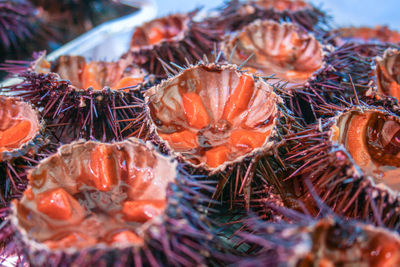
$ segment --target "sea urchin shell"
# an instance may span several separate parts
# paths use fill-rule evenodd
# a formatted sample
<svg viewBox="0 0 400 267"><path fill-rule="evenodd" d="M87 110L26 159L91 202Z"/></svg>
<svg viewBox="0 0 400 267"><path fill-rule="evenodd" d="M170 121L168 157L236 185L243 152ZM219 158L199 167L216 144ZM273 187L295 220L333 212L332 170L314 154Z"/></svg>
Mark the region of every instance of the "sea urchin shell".
<svg viewBox="0 0 400 267"><path fill-rule="evenodd" d="M376 227L355 221L345 221L337 217L327 216L317 219L299 214L291 210L283 212L289 213L296 218L294 224L289 224L281 223L280 225L270 223L250 221L253 225L248 225L253 233L244 233L243 237L256 247L258 251L250 256L249 259L239 263L238 266L265 266L272 261L276 265L309 267L314 266L397 266L400 262L400 255L397 253L400 248L400 238L397 233L381 227Z"/></svg>
<svg viewBox="0 0 400 267"><path fill-rule="evenodd" d="M235 64L240 64L248 59L245 66L253 68L259 72L264 76L269 76L274 74L279 78L289 82L289 86L293 86L304 83L313 76L314 73L323 66L323 52L322 45L311 35L305 32L295 25L288 23L278 23L271 20L259 20L247 26L237 33L225 39L222 45L222 49L231 62Z"/></svg>
<svg viewBox="0 0 400 267"><path fill-rule="evenodd" d="M150 121L155 132L167 145L174 153L196 167L202 167L213 172L222 170L230 163L239 162L245 157L266 149L271 146L270 138L274 133L274 127L277 121L278 113L277 105L280 99L268 84L263 81L238 71L234 65L201 64L192 66L173 77L152 88L147 93L146 101L149 106Z"/></svg>
<svg viewBox="0 0 400 267"><path fill-rule="evenodd" d="M14 158L26 153L30 150L33 143L40 133L41 127L37 112L28 103L20 101L15 98L0 96L0 154L0 159L1 161Z"/></svg>
<svg viewBox="0 0 400 267"><path fill-rule="evenodd" d="M376 81L378 88L378 92L384 95L391 96L400 99L400 50L396 49L389 48L384 52L383 57L376 57Z"/></svg>
<svg viewBox="0 0 400 267"><path fill-rule="evenodd" d="M83 57L66 55L50 62L46 60L44 53L26 69L20 72L19 77L24 79L21 83L2 89L6 91L11 91L14 95L19 96L28 101L41 110L41 114L45 120L50 131L55 137L56 141L69 142L78 138L106 140L117 140L121 138L122 131L117 121L134 117L138 112L135 107L121 110L114 107L125 107L129 105L130 99L143 98L141 92L145 84L144 80L146 72L122 59L117 62L87 62Z"/></svg>
<svg viewBox="0 0 400 267"><path fill-rule="evenodd" d="M163 213L167 202L166 198L167 186L174 182L177 174L175 162L155 152L153 148L134 139L128 139L127 141L111 144L92 142L77 142L61 147L57 153L41 162L29 175L30 185L21 200L13 203L14 213L11 220L19 231L23 242L28 246L30 261L34 264L40 264L36 260L41 259L34 257L35 253L41 250L49 254L66 253L70 255L79 254L80 249L121 249L127 247L141 246L145 237L144 230L150 226L152 221Z"/></svg>
<svg viewBox="0 0 400 267"><path fill-rule="evenodd" d="M135 29L131 42L131 50L123 56L149 71L150 73L158 75L165 75L161 60L169 64L171 62L179 65L183 65L189 62L193 63L202 59L204 55L209 55L220 38L220 33L216 30L210 29L206 22L197 22L192 19L197 14L197 10L186 14L175 14L150 21Z"/></svg>
<svg viewBox="0 0 400 267"><path fill-rule="evenodd" d="M338 45L342 45L345 42L353 41L370 42L379 41L379 42L396 44L400 43L400 33L394 30L389 29L387 26L377 26L373 28L367 27L347 27L338 29L333 31L335 33L339 35L338 40Z"/></svg>
<svg viewBox="0 0 400 267"><path fill-rule="evenodd" d="M368 109L360 109L354 108L342 114L336 119L336 123L332 128L332 140L343 145L351 156L357 166L360 167L364 175L373 177L376 184L383 183L393 190L400 191L400 184L398 180L400 172L400 117L382 110Z"/></svg>

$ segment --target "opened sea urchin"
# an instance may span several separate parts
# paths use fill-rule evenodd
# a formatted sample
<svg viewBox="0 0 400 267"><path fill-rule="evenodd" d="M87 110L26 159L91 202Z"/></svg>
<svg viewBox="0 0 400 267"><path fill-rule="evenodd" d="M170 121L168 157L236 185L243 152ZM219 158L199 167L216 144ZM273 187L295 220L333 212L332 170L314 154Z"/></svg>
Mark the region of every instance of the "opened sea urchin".
<svg viewBox="0 0 400 267"><path fill-rule="evenodd" d="M146 92L151 124L155 132L161 140L165 142L172 152L190 164L215 172L222 170L231 163L238 162L245 157L256 153L271 146L269 139L273 134L278 112L277 105L279 98L268 84L260 80L255 80L253 76L242 73L232 65L224 65L220 66L215 64L205 65L201 64L187 69Z"/></svg>
<svg viewBox="0 0 400 267"><path fill-rule="evenodd" d="M193 17L198 13L194 11L186 14L175 14L153 20L142 25L136 28L131 40L130 49L123 57L131 60L151 73L156 75L167 76L162 66L163 61L168 64L172 62L179 65L184 65L188 62L195 62L202 59L204 55L209 55L212 51L216 43L219 41L220 35L218 31L210 28L206 22L196 22Z"/></svg>
<svg viewBox="0 0 400 267"><path fill-rule="evenodd" d="M127 119L136 115L138 111L134 108L119 110L114 107L127 106L130 99L141 98L140 90L143 89L143 81L146 73L142 70L124 60L116 62L88 62L81 56L60 56L57 60L49 62L42 55L27 69L18 75L23 81L4 90L28 100L35 106L41 109L41 114L45 120L56 141L68 142L77 138L106 140L121 139L122 131L117 121Z"/></svg>
<svg viewBox="0 0 400 267"><path fill-rule="evenodd" d="M324 55L322 46L313 36L302 30L296 25L288 23L280 23L270 20L259 20L245 27L239 32L227 37L222 44L222 48L227 58L229 58L230 62L239 65L244 61L246 66L252 68L263 76L269 76L273 74L278 78L288 82L290 87L298 86L304 83L313 76L315 72L323 66L323 59Z"/></svg>
<svg viewBox="0 0 400 267"><path fill-rule="evenodd" d="M0 182L1 192L0 191L1 201L1 207L4 208L10 199L17 197L21 194L27 182L26 175L27 168L35 164L37 159L36 154L43 144L44 141L42 135L43 126L40 120L37 112L31 105L16 98L0 96L0 172L2 178Z"/></svg>
<svg viewBox="0 0 400 267"><path fill-rule="evenodd" d="M13 213L10 219L16 232L13 240L27 251L28 260L32 266L74 265L89 266L103 264L109 266L134 265L159 265L164 264L184 266L204 264L220 253L210 256L214 236L196 209L195 203L187 203L189 199L194 200L191 194L197 190L181 191L183 183L195 185L195 178L183 177L178 171L176 162L156 152L150 144L145 144L136 139L129 139L120 143L77 142L62 146L57 153L41 162L29 175L30 184L21 200L13 202ZM199 193L197 201L202 199Z"/></svg>

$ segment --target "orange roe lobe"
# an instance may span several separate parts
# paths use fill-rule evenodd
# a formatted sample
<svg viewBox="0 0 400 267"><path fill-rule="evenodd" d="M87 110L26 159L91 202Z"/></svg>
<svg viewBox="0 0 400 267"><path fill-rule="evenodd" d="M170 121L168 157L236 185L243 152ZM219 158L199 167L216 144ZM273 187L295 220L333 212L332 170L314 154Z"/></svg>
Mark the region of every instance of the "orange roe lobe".
<svg viewBox="0 0 400 267"><path fill-rule="evenodd" d="M201 98L198 94L190 92L191 93L185 93L182 97L182 101L185 115L187 120L189 124L190 125L198 129L202 129L210 123L210 120L207 112L204 106Z"/></svg>
<svg viewBox="0 0 400 267"><path fill-rule="evenodd" d="M34 195L31 187L28 187L25 191L24 193L28 200L32 200L34 199Z"/></svg>
<svg viewBox="0 0 400 267"><path fill-rule="evenodd" d="M99 145L91 152L89 166L90 172L84 180L89 185L94 185L98 190L105 191L110 191L117 183L117 167L117 163L114 157L112 156L113 152L111 146L105 146Z"/></svg>
<svg viewBox="0 0 400 267"><path fill-rule="evenodd" d="M230 150L225 146L220 146L211 149L205 152L206 160L207 158L207 165L213 168L215 168L227 161Z"/></svg>
<svg viewBox="0 0 400 267"><path fill-rule="evenodd" d="M119 80L117 85L112 87L113 90L117 90L123 88L127 88L122 91L129 91L129 88L127 87L133 87L137 85L142 82L143 82L144 78L142 77L135 78L133 77L124 77L120 81Z"/></svg>
<svg viewBox="0 0 400 267"><path fill-rule="evenodd" d="M148 34L148 40L149 44L154 44L158 43L165 38L164 33L162 30L157 27L152 27Z"/></svg>
<svg viewBox="0 0 400 267"><path fill-rule="evenodd" d="M31 129L31 125L30 121L26 120L25 120L18 122L13 126L3 131L0 130L0 149L3 148L12 147L16 147L20 141L27 137Z"/></svg>
<svg viewBox="0 0 400 267"><path fill-rule="evenodd" d="M123 203L123 207L122 211L127 221L138 222L143 223L157 216L161 215L165 207L166 203L165 201L145 200L139 200L135 201L127 201Z"/></svg>
<svg viewBox="0 0 400 267"><path fill-rule="evenodd" d="M390 95L390 96L394 97L398 99L400 99L400 84L398 82L392 81L394 82L391 82L389 87Z"/></svg>
<svg viewBox="0 0 400 267"><path fill-rule="evenodd" d="M102 88L103 88L101 84L98 80L97 78L98 72L98 67L96 62L90 62L86 64L83 70L82 77L82 85L84 89L91 87L94 89L92 90L102 90Z"/></svg>
<svg viewBox="0 0 400 267"><path fill-rule="evenodd" d="M228 121L232 123L233 119L245 110L248 106L248 104L253 94L254 88L254 81L252 77L245 75L241 75L239 82L229 99L225 107L224 112L222 117Z"/></svg>
<svg viewBox="0 0 400 267"><path fill-rule="evenodd" d="M346 139L347 148L349 152L357 163L362 167L367 167L370 161L370 157L367 150L362 149L360 148L365 147L364 138L359 138L366 135L366 130L363 126L367 124L370 116L361 114L352 118L352 124L357 126L355 127L349 127L347 132Z"/></svg>
<svg viewBox="0 0 400 267"><path fill-rule="evenodd" d="M84 210L76 199L71 196L68 192L61 188L56 189L37 194L36 197L36 203L38 211L45 214L49 217L56 220L68 220L72 218L73 212L77 216L82 218L84 215Z"/></svg>
<svg viewBox="0 0 400 267"><path fill-rule="evenodd" d="M175 149L184 149L184 150L197 148L196 147L198 146L197 135L197 134L192 132L188 130L183 130L183 131L170 134L161 134L160 132L159 136L170 144Z"/></svg>
<svg viewBox="0 0 400 267"><path fill-rule="evenodd" d="M143 243L143 239L131 231L127 230L125 230L114 235L111 240L111 243L122 244L131 243L135 244L139 244Z"/></svg>
<svg viewBox="0 0 400 267"><path fill-rule="evenodd" d="M257 148L262 146L266 140L267 136L269 136L270 132L265 133L257 132L246 130L236 130L231 133L230 141L232 145L241 148L253 148L251 149Z"/></svg>

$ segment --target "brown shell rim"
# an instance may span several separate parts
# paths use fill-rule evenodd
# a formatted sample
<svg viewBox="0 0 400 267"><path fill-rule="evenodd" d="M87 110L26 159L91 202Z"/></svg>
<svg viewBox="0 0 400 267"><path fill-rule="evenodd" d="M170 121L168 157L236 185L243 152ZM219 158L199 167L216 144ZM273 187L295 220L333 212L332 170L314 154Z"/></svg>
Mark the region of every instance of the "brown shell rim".
<svg viewBox="0 0 400 267"><path fill-rule="evenodd" d="M12 202L10 206L11 213L8 217L14 229L16 229L18 238L28 247L29 251L33 250L33 252L38 251L50 251L51 253L58 252L66 253L68 255L72 255L83 250L89 251L98 249L106 252L116 250L130 248L139 248L143 246L140 244L127 244L123 246L111 246L101 243L94 246L82 249L71 247L64 249L51 249L44 244L28 237L28 234L25 228L19 226L19 221L17 215L16 205ZM131 142L137 144L144 145L160 157L170 162L172 166L171 169L175 170L175 184L178 172L177 169L178 164L176 160L170 156L166 156L157 151L155 147L149 141L145 142L139 139L133 137L119 142L114 142L111 144L126 143ZM139 234L144 240L146 243L147 232L154 230L157 226L157 224L163 221L163 217L166 216L165 212L168 207L168 196L167 199L167 206L161 215L157 216L143 224L139 228ZM56 153L39 162L38 166L51 160L51 158L60 154L62 149L66 147L71 147L77 144L91 143L102 144L102 142L96 141L92 141L78 140L60 147L58 149ZM33 170L30 170L31 173Z"/></svg>
<svg viewBox="0 0 400 267"><path fill-rule="evenodd" d="M194 164L184 159L186 158L179 152L175 152L168 143L168 142L159 137L157 127L153 121L151 116L149 107L150 97L167 85L173 80L180 77L187 70L204 66L208 68L215 68L223 70L233 70L240 74L245 74L241 72L235 64L224 64L212 63L206 64L201 62L195 65L191 65L176 75L164 80L159 84L150 88L150 89L145 92L145 110L150 133L155 133L158 139L168 150L174 157L180 159L196 169L201 168L207 170L210 174L210 175L222 172L229 166L243 161L247 157L251 157L260 154L264 154L268 150L274 146L274 141L272 140L277 134L277 130L276 128L279 117L281 113L278 104L283 102L282 98L275 93L272 86L263 80L253 75L252 76L256 83L263 83L271 88L271 92L276 96L277 114L273 121L274 126L271 133L262 146L252 150L252 151L241 156L232 161L227 161L215 168L210 168L204 163Z"/></svg>

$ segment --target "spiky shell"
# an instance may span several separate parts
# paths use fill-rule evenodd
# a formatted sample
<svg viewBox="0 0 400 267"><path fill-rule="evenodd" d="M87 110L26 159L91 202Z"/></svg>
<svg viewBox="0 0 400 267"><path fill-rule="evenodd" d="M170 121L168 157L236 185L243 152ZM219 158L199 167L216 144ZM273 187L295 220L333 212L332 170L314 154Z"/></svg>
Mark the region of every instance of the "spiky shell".
<svg viewBox="0 0 400 267"><path fill-rule="evenodd" d="M125 141L112 144L105 144L93 142L78 142L63 146L56 154L42 161L32 173L31 186L33 190L25 192L25 198L34 195L40 194L42 184L37 183L43 173L41 170L48 170L51 177L52 170L58 173L62 170L55 168L57 164L63 161L68 164L85 166L76 159L71 162L67 159L82 150L93 150L93 147L106 146L115 149L115 153L120 153L130 147L136 147L133 152L134 157L127 165L142 167L151 171L148 167L156 161L158 172L163 177L167 176L172 178L172 184L167 185L166 181L162 181L164 191L160 194L152 189L147 193L168 199L163 215L153 219L141 227L140 235L143 239L143 243L126 245L116 245L112 246L103 244L81 249L70 248L66 249L51 249L46 245L33 239L32 232L26 232L25 227L18 215L19 206L14 203L11 217L12 227L15 232L13 242L19 246L24 248L28 255L27 259L32 266L53 266L78 264L82 266L91 266L101 264L112 266L129 265L134 264L140 266L154 265L193 266L222 261L231 262L233 258L229 260L222 253L215 250L223 247L210 227L212 223L202 213L208 204L209 186L202 185L201 179L205 178L188 176L180 170L176 170L176 164L171 158L160 155L149 143L145 144L136 139L129 139ZM69 175L69 183L59 184L67 190L73 190L73 178L76 168L64 169ZM51 187L58 186L54 178L43 182ZM143 161L143 156L151 157L152 160ZM110 168L110 175L116 175ZM105 161L110 160L106 155ZM30 204L28 208L35 208ZM57 176L60 182L62 177Z"/></svg>
<svg viewBox="0 0 400 267"><path fill-rule="evenodd" d="M263 76L270 76L274 74L276 78L283 80L289 84L285 88L292 88L300 86L313 77L317 71L323 67L323 61L324 57L323 46L310 34L300 29L297 25L290 23L280 23L270 20L258 20L246 26L240 31L232 35L228 35L222 43L222 50L231 63L239 65L246 61L245 66L254 69Z"/></svg>
<svg viewBox="0 0 400 267"><path fill-rule="evenodd" d="M262 222L254 220L247 221L249 232L241 235L251 246L251 255L244 260L239 262L236 266L263 266L271 264L287 266L331 266L346 265L369 266L397 265L400 261L400 256L397 251L400 246L400 238L397 233L382 227L375 227L371 225L350 220L346 221L332 214L317 218L302 215L292 210L286 210L282 212L293 218L294 222L290 224L281 223L277 224Z"/></svg>
<svg viewBox="0 0 400 267"><path fill-rule="evenodd" d="M281 99L269 84L262 79L247 73L239 71L235 65L226 64L201 62L186 69L181 68L173 76L146 92L147 113L148 123L152 133L152 141L162 146L167 153L171 153L183 162L187 162L193 172L210 174L210 179L218 180L217 190L213 198L226 200L232 206L244 206L248 210L251 205L258 206L256 202L260 197L257 192L267 189L263 187L265 180L272 183L269 185L281 186L277 177L262 175L274 169L278 173L284 171L277 154L281 132L288 132L293 127L298 127L298 123L284 107ZM244 80L253 85L252 89L246 90L248 95L239 98L247 103L243 108L252 107L249 111L244 110L240 112L234 125L246 120L248 113L254 114L249 121L265 121L259 125L259 129L249 126L241 138L251 140L250 131L269 133L260 139L258 144L251 148L247 146L238 157L231 159L226 158L217 165L212 166L205 161L201 162L191 162L191 153L196 153L195 149L177 149L172 137L183 133L187 126L187 132L193 131L192 138L183 138L188 145L192 139L195 148L200 144L197 140L197 134L201 137L209 128L197 129L207 124L194 126L189 121L184 109L189 107L183 105L183 96L187 92L186 104L191 97L201 100L199 111L206 115L209 119L208 123L218 121L223 115L230 98L234 99L235 90L243 85ZM221 140L229 145L233 134L229 126ZM163 125L164 121L172 125L167 127ZM278 191L270 191L271 195L276 195ZM243 128L239 124L239 129L233 129L238 131ZM255 109L259 105L264 108ZM213 106L218 100L218 105ZM264 92L259 92L260 88Z"/></svg>
<svg viewBox="0 0 400 267"><path fill-rule="evenodd" d="M17 49L16 45L20 42L32 38L35 33L38 21L37 12L34 6L30 2L26 1L0 1L0 17L2 22L0 28L0 39L1 41L0 46L2 49L2 51L6 51L12 48Z"/></svg>
<svg viewBox="0 0 400 267"><path fill-rule="evenodd" d="M0 185L1 191L0 195L1 201L0 205L1 209L0 216L2 220L7 213L7 207L11 199L18 198L25 188L27 182L26 173L28 169L36 164L39 158L37 154L46 145L47 141L44 135L44 124L41 120L37 111L28 103L24 102L17 98L0 96L0 132L1 130L0 140L1 146L0 151L0 172L1 178Z"/></svg>
<svg viewBox="0 0 400 267"><path fill-rule="evenodd" d="M329 110L334 108L329 105L345 108L353 103L364 102L374 105L376 91L374 73L374 60L377 55L382 55L389 45L380 44L364 43L360 44L354 43L347 43L342 46L337 48L331 47L330 51L325 57L325 67L319 71L315 77L306 84L303 88L299 88L294 94L290 108L298 117L302 117L307 123L313 123Z"/></svg>
<svg viewBox="0 0 400 267"><path fill-rule="evenodd" d="M147 79L143 82L136 85L121 85L125 78L137 79L139 76L143 81L145 73L125 60L121 60L117 62L90 62L86 64L84 58L77 56L62 56L58 60L51 62L46 61L42 53L38 58L30 64L28 68L10 68L19 73L18 77L23 79L23 82L1 89L31 102L34 106L41 109L41 115L46 121L48 130L54 137L56 142L68 142L80 138L106 140L117 140L133 132L124 132L124 127L131 124L128 120L141 112L141 108L137 106L133 107L128 106L130 101L143 99L142 92L152 79ZM87 68L89 85L85 85L83 77ZM97 88L92 88L90 83L95 83ZM127 127L133 131L137 128ZM125 107L125 109L119 109L115 107ZM136 125L139 129L142 125ZM82 86L90 86L85 88Z"/></svg>
<svg viewBox="0 0 400 267"><path fill-rule="evenodd" d="M210 55L213 50L215 45L220 39L220 32L211 28L206 21L202 22L197 22L192 19L197 14L196 10L185 14L175 14L153 20L144 24L136 29L133 35L131 43L131 49L122 57L134 62L151 73L165 77L166 73L163 67L163 63L171 64L171 62L182 66L190 62L196 62L205 56ZM162 34L171 28L173 32L169 38L163 37L152 45L149 41L148 36L152 36L150 31L155 30Z"/></svg>
<svg viewBox="0 0 400 267"><path fill-rule="evenodd" d="M398 109L381 101L381 107L370 106L363 104L359 106L344 109L340 107L332 110L336 112L341 111L337 117L328 117L311 126L303 132L299 132L291 136L286 136L286 140L294 140L293 149L282 158L287 166L291 166L293 172L285 179L294 181L294 186L290 193L296 198L302 199L307 205L312 202L312 196L306 185L307 180L313 185L315 191L322 200L337 213L342 216L366 220L393 228L398 228L397 223L400 213L398 194L394 182L390 185L385 182L386 167L390 169L396 168L396 156L385 150L386 142L381 141L395 135L383 124L369 126L373 121L369 122L370 114L381 114L382 118L391 125L397 125L398 120ZM387 156L395 161L391 168L387 166L381 170L380 164L387 164L386 159L377 159L387 152ZM315 206L309 205L310 212L315 212ZM375 135L380 136L376 141ZM371 151L370 146L375 147Z"/></svg>
<svg viewBox="0 0 400 267"><path fill-rule="evenodd" d="M250 75L242 73L233 65L220 65L214 64L206 65L200 64L188 68L177 75L148 90L146 94L146 102L149 106L148 113L151 129L168 148L175 155L197 168L201 167L213 173L222 171L230 164L242 161L245 157L252 156L271 147L270 137L274 135L274 129L279 115L277 105L281 101L268 84L261 80L256 80ZM216 164L212 163L208 153L219 147L226 147L225 160ZM194 136L192 141L189 137L184 138L185 144L179 144L174 135L179 135L184 132L188 132L188 136ZM245 101L239 111L235 110L237 103L232 102L235 97L239 100ZM239 142L232 139L240 139L242 135L248 133L250 140ZM234 142L232 149L229 139ZM250 139L253 135L258 137L255 139ZM241 132L234 132L240 128Z"/></svg>
<svg viewBox="0 0 400 267"><path fill-rule="evenodd" d="M328 20L324 12L311 5L301 0L285 1L246 1L243 3L237 0L233 0L223 7L221 12L218 17L214 19L216 25L223 28L225 32L240 30L243 27L253 22L258 19L270 19L279 22L285 21L297 24L305 30L317 32L322 36L328 27Z"/></svg>
<svg viewBox="0 0 400 267"><path fill-rule="evenodd" d="M335 39L335 41L339 46L344 44L346 42L377 42L399 44L400 42L400 33L396 31L391 29L387 26L379 26L379 25L372 28L370 27L345 27L333 30L333 35L339 35Z"/></svg>
<svg viewBox="0 0 400 267"><path fill-rule="evenodd" d="M378 89L378 93L388 96L391 96L400 99L400 86L399 82L400 82L399 78L400 68L400 50L398 49L388 48L384 53L382 57L378 56L376 59L376 66L375 70L376 76L376 82Z"/></svg>

